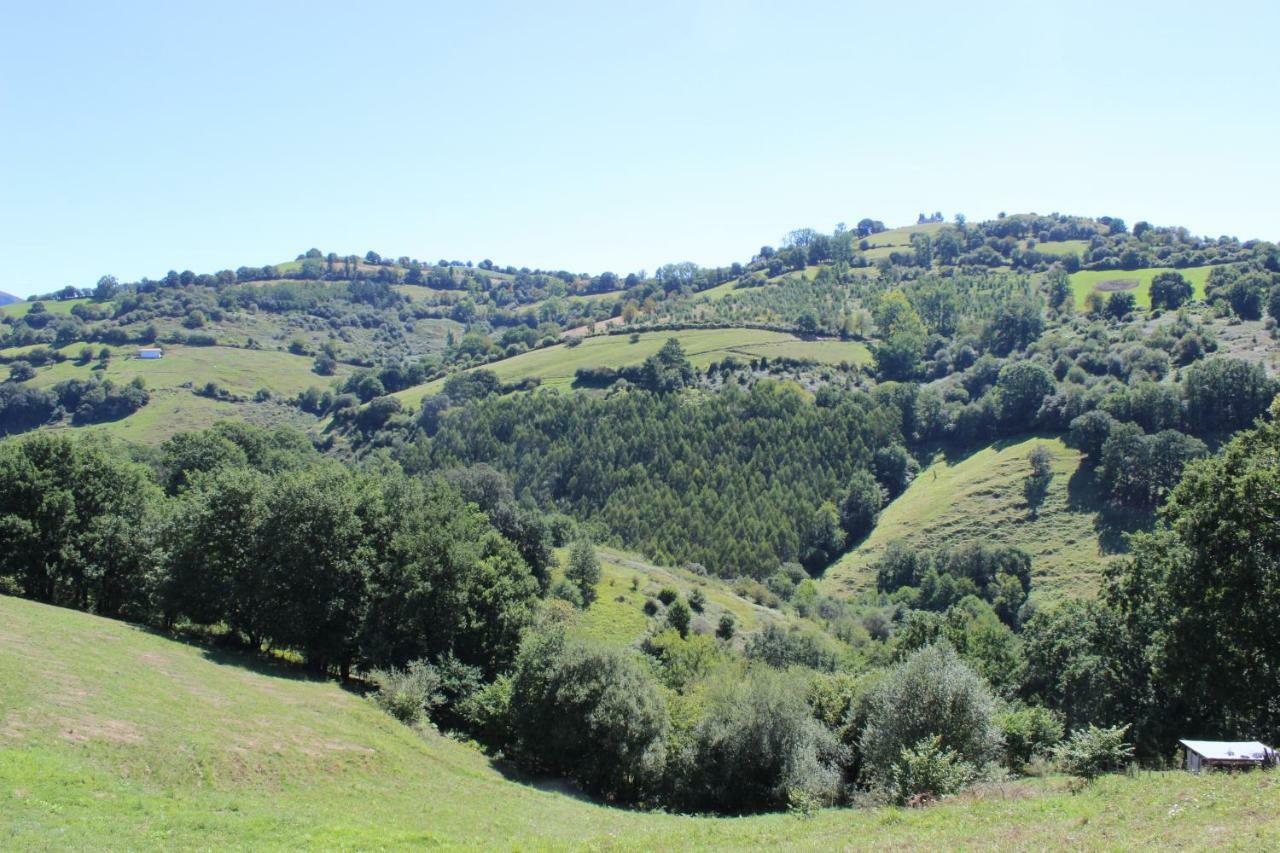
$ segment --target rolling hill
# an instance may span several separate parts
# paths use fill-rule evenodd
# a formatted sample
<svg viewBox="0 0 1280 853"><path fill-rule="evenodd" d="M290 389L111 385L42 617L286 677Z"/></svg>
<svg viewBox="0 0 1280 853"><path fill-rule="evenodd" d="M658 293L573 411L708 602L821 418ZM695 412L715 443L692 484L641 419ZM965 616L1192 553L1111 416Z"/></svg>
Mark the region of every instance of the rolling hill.
<svg viewBox="0 0 1280 853"><path fill-rule="evenodd" d="M20 301L20 297L15 296L11 294L0 290L0 306L6 305Z"/></svg>
<svg viewBox="0 0 1280 853"><path fill-rule="evenodd" d="M1205 844L1271 847L1280 842L1280 817L1272 806L1280 792L1280 777L1273 773L1195 776L1177 771L1106 777L1080 794L1069 793L1060 778L986 786L930 809L829 810L808 818L779 814L742 818L706 818L616 809L586 801L561 785L513 776L470 746L427 732L417 734L335 683L309 680L256 660L169 639L127 624L0 596L0 831L6 849L245 849L492 848L724 849L769 846L791 849L980 847L986 849Z"/></svg>

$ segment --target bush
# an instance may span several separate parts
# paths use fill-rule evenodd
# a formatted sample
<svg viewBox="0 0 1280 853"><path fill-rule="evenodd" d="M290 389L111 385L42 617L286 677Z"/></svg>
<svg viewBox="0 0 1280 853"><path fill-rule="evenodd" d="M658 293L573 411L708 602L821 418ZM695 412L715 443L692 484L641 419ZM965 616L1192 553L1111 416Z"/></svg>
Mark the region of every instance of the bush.
<svg viewBox="0 0 1280 853"><path fill-rule="evenodd" d="M676 589L669 587L664 587L659 592L657 596L661 603L668 606L674 602L680 596Z"/></svg>
<svg viewBox="0 0 1280 853"><path fill-rule="evenodd" d="M1061 740L1063 733L1063 725L1060 716L1048 709L1037 706L1009 707L998 715L997 720L1005 744L1004 763L1009 770L1021 772L1034 760L1048 755Z"/></svg>
<svg viewBox="0 0 1280 853"><path fill-rule="evenodd" d="M957 759L979 770L999 756L1002 739L994 721L994 700L986 683L964 663L950 646L943 643L921 648L884 676L874 690L869 700L867 724L860 741L861 751L871 782L891 791L896 785L895 770L905 751L916 749L922 741L938 738L938 749L954 753Z"/></svg>
<svg viewBox="0 0 1280 853"><path fill-rule="evenodd" d="M443 698L440 694L441 678L436 669L425 660L417 660L408 664L407 668L375 669L370 674L371 679L378 687L373 699L382 709L405 724L415 725L427 718L431 709L440 704Z"/></svg>
<svg viewBox="0 0 1280 853"><path fill-rule="evenodd" d="M651 675L630 654L617 650L567 644L561 635L536 635L525 642L516 661L511 690L511 727L518 756L533 769L563 773L577 780L588 791L607 798L632 801L643 797L659 783L665 763L666 738L669 727L666 704Z"/></svg>
<svg viewBox="0 0 1280 853"><path fill-rule="evenodd" d="M920 741L912 747L903 750L891 770L889 792L894 802L900 805L915 804L959 792L975 778L976 770L953 751L943 747L941 736L935 736Z"/></svg>
<svg viewBox="0 0 1280 853"><path fill-rule="evenodd" d="M1122 726L1102 728L1091 725L1086 728L1075 731L1070 738L1055 748L1054 755L1062 771L1090 782L1102 773L1119 769L1133 758L1134 746L1124 741L1130 727L1126 724Z"/></svg>
<svg viewBox="0 0 1280 853"><path fill-rule="evenodd" d="M766 669L751 670L745 678L735 676L713 684L707 695L707 711L693 733L690 754L682 776L675 780L675 799L685 808L722 810L732 812L784 807L795 802L830 804L837 799L846 751L826 727L814 718L805 699L806 689L794 675Z"/></svg>

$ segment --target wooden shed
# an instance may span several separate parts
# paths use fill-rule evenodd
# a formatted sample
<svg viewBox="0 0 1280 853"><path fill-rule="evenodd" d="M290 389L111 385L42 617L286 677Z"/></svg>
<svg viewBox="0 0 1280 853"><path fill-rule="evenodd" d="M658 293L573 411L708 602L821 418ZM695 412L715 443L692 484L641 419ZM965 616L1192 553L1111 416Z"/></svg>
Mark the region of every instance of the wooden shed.
<svg viewBox="0 0 1280 853"><path fill-rule="evenodd" d="M1276 763L1276 751L1257 741L1237 742L1189 740L1180 740L1179 744L1183 748L1185 769L1194 772L1215 768L1238 769L1257 767Z"/></svg>

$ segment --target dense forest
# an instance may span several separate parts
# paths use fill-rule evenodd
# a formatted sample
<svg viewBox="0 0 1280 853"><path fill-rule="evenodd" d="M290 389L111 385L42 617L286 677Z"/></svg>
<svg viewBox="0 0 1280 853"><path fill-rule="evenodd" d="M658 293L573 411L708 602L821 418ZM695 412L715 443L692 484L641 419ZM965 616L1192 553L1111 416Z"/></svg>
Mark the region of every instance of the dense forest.
<svg viewBox="0 0 1280 853"><path fill-rule="evenodd" d="M620 276L308 251L291 263L68 289L2 314L0 433L0 561L0 591L231 645L363 686L397 719L458 733L528 773L560 775L607 802L720 813L937 798L983 780L1059 768L1084 778L1137 761L1162 766L1179 736L1280 739L1280 610L1280 435L1275 356L1280 304L1280 250L1272 243L1194 237L1185 230L1099 217L1015 215L975 224L922 213L916 227L890 230L871 218L824 233L801 228L739 263L710 269L682 262ZM873 553L870 588L841 593L821 581L831 566L873 536L890 506L900 509L924 467L1031 435L1063 441L1078 457L1073 501L1130 519L1115 559L1096 565L1089 590L1045 590L1035 557L1015 544L955 537L924 548L898 539ZM289 396L229 391L217 371L162 390L118 372L134 347L234 350L254 383L286 363L304 374ZM599 563L602 545L628 549L689 579L686 592L665 585L634 606ZM120 441L111 430L152 410L161 394L177 405L242 406L242 421L175 422L146 443ZM679 335L697 328L779 330L776 346L691 352ZM583 615L626 606L642 628L608 644L582 634ZM1055 474L1043 446L1026 458L1026 516L1032 519ZM531 355L568 364L559 385L511 367ZM710 597L716 594L762 614L749 626ZM293 427L255 426L248 416L287 410ZM594 340L617 341L608 363L585 357ZM626 355L643 331L662 336L643 357Z"/></svg>

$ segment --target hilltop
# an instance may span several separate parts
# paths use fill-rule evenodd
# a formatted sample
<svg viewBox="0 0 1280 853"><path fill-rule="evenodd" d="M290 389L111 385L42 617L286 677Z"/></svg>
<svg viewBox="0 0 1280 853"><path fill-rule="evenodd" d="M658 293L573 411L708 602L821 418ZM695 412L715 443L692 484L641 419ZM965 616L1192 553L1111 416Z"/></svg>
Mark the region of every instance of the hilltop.
<svg viewBox="0 0 1280 853"><path fill-rule="evenodd" d="M117 622L0 596L0 678L8 686L0 696L0 778L9 848L60 847L201 849L226 846L262 849L360 847L614 846L623 849L901 847L907 848L1149 845L1178 846L1188 840L1269 847L1280 841L1280 822L1270 805L1278 794L1275 774L1193 776L1179 771L1110 777L1076 795L1059 779L998 784L931 809L827 810L808 820L783 814L744 818L702 818L636 812L592 804L555 785L511 775L471 747L429 732L416 733L334 683L301 678L287 669L219 650L172 640Z"/></svg>

